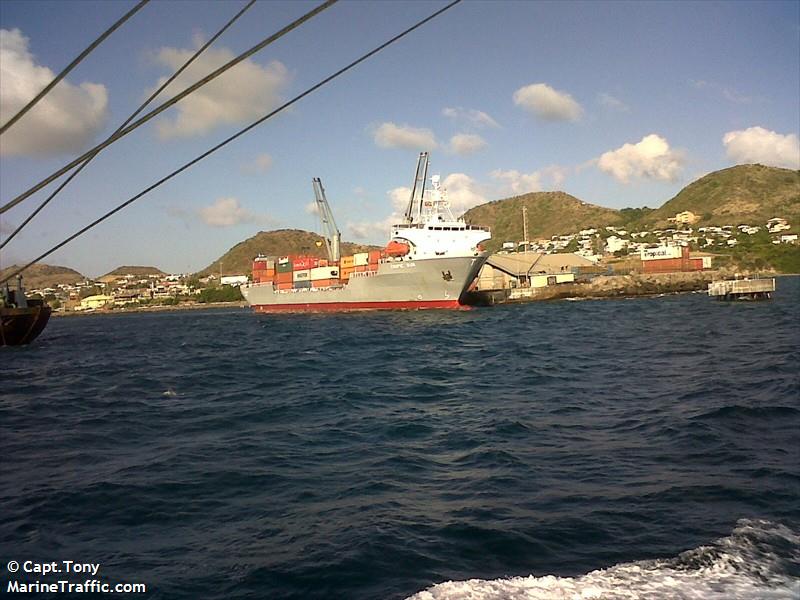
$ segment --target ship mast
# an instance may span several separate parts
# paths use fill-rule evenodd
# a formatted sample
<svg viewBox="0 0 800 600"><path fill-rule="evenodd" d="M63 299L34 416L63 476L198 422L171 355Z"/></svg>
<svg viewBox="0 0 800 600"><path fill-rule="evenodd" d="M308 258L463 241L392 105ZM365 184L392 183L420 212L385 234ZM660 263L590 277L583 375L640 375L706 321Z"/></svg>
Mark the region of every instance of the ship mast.
<svg viewBox="0 0 800 600"><path fill-rule="evenodd" d="M336 224L325 194L320 178L313 178L313 185L317 209L322 223L323 235L328 255L328 259L332 262L338 262L340 258L340 232Z"/></svg>

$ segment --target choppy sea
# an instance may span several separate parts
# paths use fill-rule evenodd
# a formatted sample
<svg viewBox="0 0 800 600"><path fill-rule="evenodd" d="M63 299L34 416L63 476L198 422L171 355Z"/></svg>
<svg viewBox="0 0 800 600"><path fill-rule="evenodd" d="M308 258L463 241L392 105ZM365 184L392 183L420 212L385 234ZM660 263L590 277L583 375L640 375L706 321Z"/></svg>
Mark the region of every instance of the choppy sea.
<svg viewBox="0 0 800 600"><path fill-rule="evenodd" d="M625 300L558 301L463 311L257 316L244 309L55 318L33 346L0 349L0 584L66 581L144 582L147 598L446 599L788 599L800 596L800 278L781 278L773 301L724 304L697 293ZM68 560L100 565L96 575L26 573L23 566Z"/></svg>

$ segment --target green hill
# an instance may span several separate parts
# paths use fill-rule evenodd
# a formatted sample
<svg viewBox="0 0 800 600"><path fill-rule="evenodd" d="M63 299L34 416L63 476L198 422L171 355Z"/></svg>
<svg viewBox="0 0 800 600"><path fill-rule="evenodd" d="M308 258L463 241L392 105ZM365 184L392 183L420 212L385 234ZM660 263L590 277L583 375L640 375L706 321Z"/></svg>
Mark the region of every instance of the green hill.
<svg viewBox="0 0 800 600"><path fill-rule="evenodd" d="M627 219L621 211L589 204L563 192L537 192L491 202L473 208L465 213L464 218L470 224L489 226L492 230L492 240L487 245L489 250L498 250L504 241L521 241L523 237L523 221L522 208L527 206L527 219L530 239L549 238L555 235L564 235L591 227L603 227L609 225L623 225Z"/></svg>
<svg viewBox="0 0 800 600"><path fill-rule="evenodd" d="M691 211L702 218L695 226L714 225L737 225L741 224L762 225L772 217L786 218L794 226L800 225L800 171L751 164L736 166L707 174L684 188L673 198L644 218L642 223L658 226L666 226L669 218L680 212Z"/></svg>
<svg viewBox="0 0 800 600"><path fill-rule="evenodd" d="M321 257L327 256L326 249L321 236L307 231L291 229L284 229L275 231L261 232L252 237L237 244L217 260L195 275L201 277L222 272L224 275L249 274L251 270L253 258L259 255L272 256L283 256L291 254L298 254ZM357 244L342 241L341 250L343 255L367 251L377 247Z"/></svg>
<svg viewBox="0 0 800 600"><path fill-rule="evenodd" d="M87 279L84 275L70 268L58 266L53 266L41 263L36 263L23 272L23 285L29 290L55 287L60 284L71 285ZM13 265L0 271L0 280L4 279L6 275L14 272L20 267ZM16 281L13 280L8 283L12 287L16 286Z"/></svg>

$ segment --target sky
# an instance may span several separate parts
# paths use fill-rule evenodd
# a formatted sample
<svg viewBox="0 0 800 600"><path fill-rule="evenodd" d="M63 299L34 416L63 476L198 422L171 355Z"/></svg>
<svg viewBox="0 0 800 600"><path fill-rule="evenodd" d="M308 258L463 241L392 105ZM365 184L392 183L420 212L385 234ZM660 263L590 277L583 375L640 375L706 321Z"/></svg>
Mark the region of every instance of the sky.
<svg viewBox="0 0 800 600"><path fill-rule="evenodd" d="M690 182L712 171L748 162L800 169L800 2L542 2L464 1L152 192L44 260L97 277L121 265L151 265L173 273L198 272L235 245L261 231L289 228L319 231L311 178L320 177L345 241L385 244L389 226L407 201L419 151L431 152L431 172L440 174L457 214L482 203L534 191L562 190L586 202L612 208L660 206ZM85 225L237 131L446 4L440 1L340 1L106 150L0 252L0 267L33 259ZM244 5L244 1L153 0L108 38L38 105L0 137L0 201L3 205L111 134L148 95ZM128 0L88 1L0 0L0 122L5 122L88 45L136 3ZM320 3L260 0L164 93L171 96ZM56 184L0 215L0 236L7 237Z"/></svg>

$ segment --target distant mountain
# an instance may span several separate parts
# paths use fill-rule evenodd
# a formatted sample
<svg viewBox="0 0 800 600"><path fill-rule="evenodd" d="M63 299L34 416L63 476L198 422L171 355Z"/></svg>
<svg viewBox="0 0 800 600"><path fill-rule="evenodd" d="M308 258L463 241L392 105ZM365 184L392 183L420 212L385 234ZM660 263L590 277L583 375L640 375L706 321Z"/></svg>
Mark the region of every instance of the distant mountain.
<svg viewBox="0 0 800 600"><path fill-rule="evenodd" d="M239 243L196 275L201 277L222 272L224 275L249 274L251 270L253 258L259 255L272 256L285 256L291 254L298 254L321 257L327 256L322 236L308 231L291 229L284 229L275 231L261 232L250 238ZM348 242L342 242L341 251L343 255L366 251L377 248L375 246L361 245Z"/></svg>
<svg viewBox="0 0 800 600"><path fill-rule="evenodd" d="M656 210L645 216L641 223L665 226L668 219L683 211L691 211L702 218L694 226L715 225L735 225L744 224L761 225L774 216L785 218L796 227L800 224L800 171L765 166L757 164L736 166L707 174L684 188L673 198Z"/></svg>
<svg viewBox="0 0 800 600"><path fill-rule="evenodd" d="M29 290L55 287L60 284L71 285L87 279L84 275L72 269L59 266L53 266L41 263L36 263L23 272L23 285ZM13 265L0 271L0 280L2 280L6 275L15 272L20 266ZM16 286L16 281L10 281L9 286Z"/></svg>
<svg viewBox="0 0 800 600"><path fill-rule="evenodd" d="M98 278L98 280L109 277L121 277L127 275L133 275L139 277L146 277L150 275L165 275L167 274L155 267L149 266L121 266Z"/></svg>
<svg viewBox="0 0 800 600"><path fill-rule="evenodd" d="M489 226L492 230L492 240L487 244L487 248L493 251L499 249L505 241L523 241L523 206L527 207L528 237L532 240L573 233L589 227L603 227L609 225L622 225L626 220L625 216L619 211L590 204L563 192L537 192L491 202L475 207L465 213L464 218L470 224Z"/></svg>

